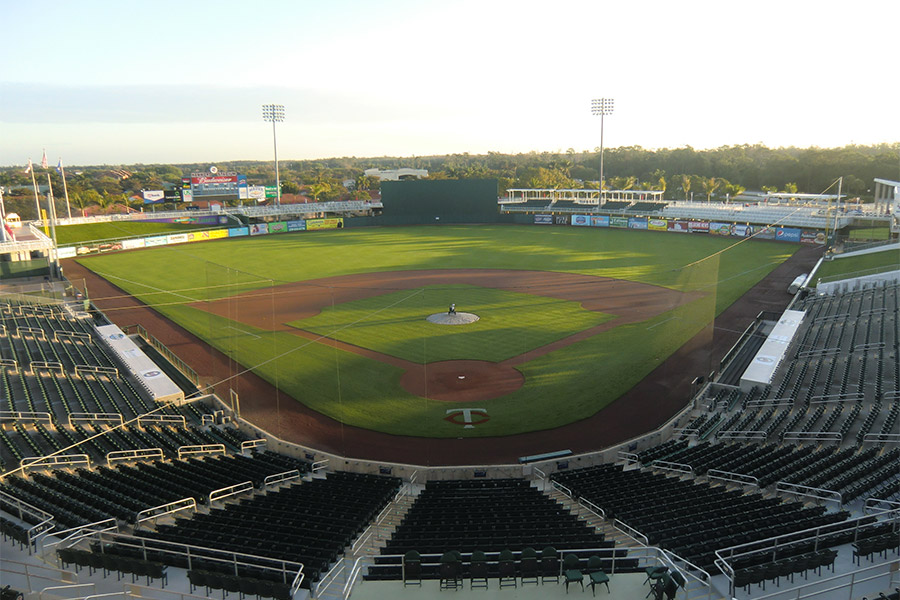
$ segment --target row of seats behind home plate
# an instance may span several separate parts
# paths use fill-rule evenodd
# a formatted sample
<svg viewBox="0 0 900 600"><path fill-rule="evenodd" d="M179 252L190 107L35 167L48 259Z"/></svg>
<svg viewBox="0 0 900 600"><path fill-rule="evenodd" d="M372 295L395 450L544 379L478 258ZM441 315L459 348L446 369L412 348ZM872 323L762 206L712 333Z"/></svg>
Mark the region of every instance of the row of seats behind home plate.
<svg viewBox="0 0 900 600"><path fill-rule="evenodd" d="M487 555L491 578L499 575L499 556L504 553L512 555L515 561L534 551L552 556L558 566L564 554L572 553L585 560L595 554L601 555L603 570L612 571L612 557L616 558L616 572L636 567L636 562L630 563L625 550L615 549L615 544L526 481L520 479L430 481L419 495L368 573L367 579L401 579L401 556L412 551L422 556L423 578L439 578L438 563L440 556L447 552L459 552L467 565L471 556Z"/></svg>

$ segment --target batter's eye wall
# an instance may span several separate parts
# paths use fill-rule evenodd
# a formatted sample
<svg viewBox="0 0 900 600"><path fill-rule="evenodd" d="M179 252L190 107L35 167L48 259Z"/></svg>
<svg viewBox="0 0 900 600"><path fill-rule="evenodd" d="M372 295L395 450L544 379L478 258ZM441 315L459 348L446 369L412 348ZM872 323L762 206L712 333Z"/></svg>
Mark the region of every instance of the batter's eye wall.
<svg viewBox="0 0 900 600"><path fill-rule="evenodd" d="M512 222L507 216L500 214L498 204L498 181L494 179L467 179L465 180L436 180L390 181L382 182L381 187L382 202L384 207L382 215L373 219L370 224L401 225L447 223L489 223Z"/></svg>

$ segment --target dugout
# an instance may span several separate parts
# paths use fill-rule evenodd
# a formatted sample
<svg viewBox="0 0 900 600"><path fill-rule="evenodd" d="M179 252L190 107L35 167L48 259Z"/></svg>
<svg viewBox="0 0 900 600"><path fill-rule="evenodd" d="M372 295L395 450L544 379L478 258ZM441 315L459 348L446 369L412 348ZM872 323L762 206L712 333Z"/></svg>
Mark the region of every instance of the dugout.
<svg viewBox="0 0 900 600"><path fill-rule="evenodd" d="M508 223L515 222L509 216L500 214L498 203L498 181L494 179L475 179L451 180L425 180L385 181L381 183L382 214L376 217L363 217L346 220L347 226L440 224L449 223Z"/></svg>

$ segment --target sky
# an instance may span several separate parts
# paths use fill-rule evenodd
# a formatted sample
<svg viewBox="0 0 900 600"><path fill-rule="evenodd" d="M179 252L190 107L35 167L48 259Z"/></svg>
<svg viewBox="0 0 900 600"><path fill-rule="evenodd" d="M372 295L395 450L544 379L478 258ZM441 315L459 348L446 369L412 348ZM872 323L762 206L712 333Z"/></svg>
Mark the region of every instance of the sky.
<svg viewBox="0 0 900 600"><path fill-rule="evenodd" d="M529 0L271 0L267 2L184 0L100 0L0 3L0 166L24 165L46 151L50 162L70 165L184 163L273 159L273 125L262 120L261 104L284 104L287 119L276 127L279 160L353 156L420 156L460 153L592 150L600 145L601 119L590 112L592 98L614 98L615 112L603 119L604 147L707 148L738 144L827 147L900 141L900 85L896 23L900 22L900 2L801 0L738 2L608 0L537 2Z"/></svg>

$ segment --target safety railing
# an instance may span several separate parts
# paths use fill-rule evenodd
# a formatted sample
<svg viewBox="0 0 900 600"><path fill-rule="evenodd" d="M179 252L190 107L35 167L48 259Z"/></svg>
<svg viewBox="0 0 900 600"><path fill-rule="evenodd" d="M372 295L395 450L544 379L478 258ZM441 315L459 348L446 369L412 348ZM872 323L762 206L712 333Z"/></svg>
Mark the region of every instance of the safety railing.
<svg viewBox="0 0 900 600"><path fill-rule="evenodd" d="M53 515L34 506L0 489L0 504L5 512L16 517L23 522L38 521L26 531L26 538L29 554L34 550L36 546L35 541L41 534L53 528ZM25 519L26 515L31 519Z"/></svg>
<svg viewBox="0 0 900 600"><path fill-rule="evenodd" d="M735 571L732 563L736 560L749 555L769 554L771 561L777 558L779 550L787 546L794 547L799 544L812 543L812 551L818 551L823 540L846 534L852 534L852 543L859 539L861 531L878 528L886 522L892 522L896 528L900 523L900 511L881 511L873 521L872 516L866 516L776 536L721 549L715 551L716 558L714 562L729 581L729 585L733 586Z"/></svg>
<svg viewBox="0 0 900 600"><path fill-rule="evenodd" d="M90 583L79 583L51 586L46 587L39 591L38 600L44 600L46 592L48 600L70 599L74 600L78 598L85 598L89 595L83 593L70 596L69 592L77 590L88 590L91 592L96 592L96 583L92 582ZM53 590L52 594L48 593Z"/></svg>
<svg viewBox="0 0 900 600"><path fill-rule="evenodd" d="M717 437L720 439L749 440L764 441L768 438L768 433L764 431L747 431L732 430L728 431L718 432Z"/></svg>
<svg viewBox="0 0 900 600"><path fill-rule="evenodd" d="M82 341L86 343L92 343L93 339L89 334L63 330L53 330L53 341L57 342L61 342L66 339L72 339Z"/></svg>
<svg viewBox="0 0 900 600"><path fill-rule="evenodd" d="M216 563L229 568L234 575L239 575L241 567L253 567L267 571L278 573L281 577L282 583L292 584L292 593L296 591L302 581L303 564L296 562L244 553L221 550L213 548L146 538L111 532L100 532L93 538L100 542L100 552L110 545L133 549L144 560L161 554L187 561L187 570L194 568L194 562L199 560L205 565Z"/></svg>
<svg viewBox="0 0 900 600"><path fill-rule="evenodd" d="M759 487L759 480L755 477L739 473L725 471L714 469L709 469L706 474L708 479L722 481L729 483L736 483L742 485L748 485L756 487Z"/></svg>
<svg viewBox="0 0 900 600"><path fill-rule="evenodd" d="M892 433L869 433L864 436L864 443L875 442L873 443L891 444L900 443L900 434Z"/></svg>
<svg viewBox="0 0 900 600"><path fill-rule="evenodd" d="M107 466L110 467L114 464L122 462L132 462L142 460L164 460L164 455L162 449L158 448L142 448L144 449L113 451L106 455Z"/></svg>
<svg viewBox="0 0 900 600"><path fill-rule="evenodd" d="M113 531L117 530L117 521L113 518L107 519L95 522L60 531L47 531L53 535L54 541L46 541L51 535L43 535L40 539L40 549L39 554L45 555L47 551L56 547L68 547L87 537L101 531Z"/></svg>
<svg viewBox="0 0 900 600"><path fill-rule="evenodd" d="M146 414L138 417L138 425L142 427L149 425L171 425L183 427L186 427L186 420L183 415L165 414Z"/></svg>
<svg viewBox="0 0 900 600"><path fill-rule="evenodd" d="M776 483L775 492L781 493L818 500L838 502L839 510L843 506L841 494L836 491L800 485L782 481Z"/></svg>
<svg viewBox="0 0 900 600"><path fill-rule="evenodd" d="M50 424L52 423L52 418L49 412L11 411L0 411L0 422L5 421L21 421L40 422Z"/></svg>
<svg viewBox="0 0 900 600"><path fill-rule="evenodd" d="M284 482L300 478L300 473L298 469L292 470L270 475L265 477L264 482L265 487L273 486Z"/></svg>
<svg viewBox="0 0 900 600"><path fill-rule="evenodd" d="M582 506L599 517L605 520L606 518L606 511L594 503L584 498L578 498L578 504Z"/></svg>
<svg viewBox="0 0 900 600"><path fill-rule="evenodd" d="M900 501L895 501L871 497L866 500L863 508L864 514L878 513L882 513L890 511L896 511L900 512Z"/></svg>
<svg viewBox="0 0 900 600"><path fill-rule="evenodd" d="M77 583L78 579L76 573L41 564L36 564L33 562L24 562L13 560L9 556L4 556L2 560L2 572L5 574L17 575L24 579L28 588L29 593L35 592L35 580L46 582L66 584L72 584Z"/></svg>
<svg viewBox="0 0 900 600"><path fill-rule="evenodd" d="M311 470L313 473L317 473L320 471L327 469L329 463L329 459L325 458L327 459L322 459L311 464Z"/></svg>
<svg viewBox="0 0 900 600"><path fill-rule="evenodd" d="M794 431L790 432L784 432L782 436L782 442L832 442L840 444L843 439L843 435L838 432L809 432Z"/></svg>
<svg viewBox="0 0 900 600"><path fill-rule="evenodd" d="M767 600L771 599L786 600L836 600L841 599L854 600L860 597L859 587L878 580L884 582L875 587L883 589L892 589L896 570L890 563L883 563L857 569L850 572L842 573L804 584L789 590L779 589L779 591L761 595L754 595L754 600ZM868 586L862 589L868 590Z"/></svg>
<svg viewBox="0 0 900 600"><path fill-rule="evenodd" d="M224 444L206 444L204 445L194 445L182 446L178 448L178 458L182 459L187 456L206 455L224 455L226 452Z"/></svg>
<svg viewBox="0 0 900 600"><path fill-rule="evenodd" d="M84 373L106 375L112 377L118 377L118 369L114 367L109 367L89 365L75 365L75 375L83 375Z"/></svg>
<svg viewBox="0 0 900 600"><path fill-rule="evenodd" d="M219 501L232 496L253 491L254 487L252 481L246 481L241 483L214 490L208 495L208 504L212 505L213 502Z"/></svg>
<svg viewBox="0 0 900 600"><path fill-rule="evenodd" d="M24 470L39 468L42 469L60 467L72 468L77 467L83 467L90 468L91 461L87 454L74 454L70 455L58 455L35 457L27 457L20 460L20 467Z"/></svg>
<svg viewBox="0 0 900 600"><path fill-rule="evenodd" d="M663 460L656 460L649 463L651 468L677 472L690 475L693 475L693 469L691 465Z"/></svg>
<svg viewBox="0 0 900 600"><path fill-rule="evenodd" d="M267 446L267 440L264 438L259 438L261 439L248 440L241 442L240 448L242 453L243 452Z"/></svg>
<svg viewBox="0 0 900 600"><path fill-rule="evenodd" d="M30 364L31 373L36 373L41 370L44 370L52 372L56 372L60 374L64 374L64 368L62 364L58 362L46 361L32 361Z"/></svg>
<svg viewBox="0 0 900 600"><path fill-rule="evenodd" d="M311 584L310 589L310 597L315 598L323 596L330 587L338 583L338 578L343 574L346 569L347 558L341 557L335 563L327 573L321 577L318 581ZM337 594L329 592L328 597L335 597ZM361 557L356 560L358 561L365 557Z"/></svg>
<svg viewBox="0 0 900 600"><path fill-rule="evenodd" d="M196 500L190 496L179 500L140 511L137 515L136 522L139 525L145 522L167 515L186 510L196 510Z"/></svg>
<svg viewBox="0 0 900 600"><path fill-rule="evenodd" d="M635 453L633 453L622 451L617 452L617 462L624 462L626 467L635 464L639 464L640 462L639 456Z"/></svg>
<svg viewBox="0 0 900 600"><path fill-rule="evenodd" d="M643 534L616 518L613 522L613 526L628 536L646 546L649 545L649 541L646 535Z"/></svg>
<svg viewBox="0 0 900 600"><path fill-rule="evenodd" d="M561 492L570 498L574 498L573 492L567 487L555 480L551 480L551 487Z"/></svg>
<svg viewBox="0 0 900 600"><path fill-rule="evenodd" d="M200 379L197 373L181 359L177 356L166 346L139 324L124 328L127 333L133 328L139 336L166 358L176 369L191 381L195 386L200 387Z"/></svg>
<svg viewBox="0 0 900 600"><path fill-rule="evenodd" d="M71 427L78 423L88 422L89 423L115 423L116 425L120 425L124 423L123 415L119 413L96 413L74 412L69 415L68 422L69 426Z"/></svg>

